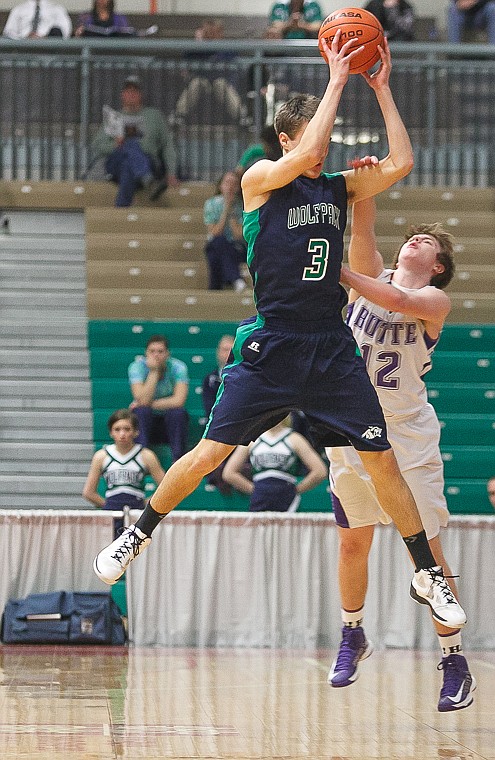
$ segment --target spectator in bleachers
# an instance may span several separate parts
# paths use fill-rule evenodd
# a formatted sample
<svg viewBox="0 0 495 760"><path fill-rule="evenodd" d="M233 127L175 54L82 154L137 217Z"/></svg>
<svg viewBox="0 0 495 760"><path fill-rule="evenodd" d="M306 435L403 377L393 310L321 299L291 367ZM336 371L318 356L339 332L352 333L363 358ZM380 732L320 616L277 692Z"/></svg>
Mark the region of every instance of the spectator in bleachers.
<svg viewBox="0 0 495 760"><path fill-rule="evenodd" d="M263 158L275 161L282 156L282 150L273 125L267 125L262 130L260 137L260 141L252 144L244 151L239 160L235 170L240 178L247 169L257 161Z"/></svg>
<svg viewBox="0 0 495 760"><path fill-rule="evenodd" d="M323 481L327 475L327 469L322 459L305 438L290 427L290 417L269 429L248 446L238 446L226 462L223 475L224 479L238 490L250 496L250 511L264 511L295 512L299 506L301 494L313 488ZM248 459L251 465L253 476L251 481L244 473L243 469ZM300 462L306 467L306 474L299 482L296 476Z"/></svg>
<svg viewBox="0 0 495 760"><path fill-rule="evenodd" d="M107 423L110 436L113 440L113 444L107 445L94 454L82 493L83 497L97 507L107 510L120 511L126 506L132 509L143 509L145 505L145 493L144 482L147 475L151 476L158 486L165 474L154 452L136 442L138 431L138 420L136 414L128 409L119 409L110 416ZM98 485L101 477L106 482L105 499L98 492ZM114 526L116 534L122 524L123 520L116 520Z"/></svg>
<svg viewBox="0 0 495 760"><path fill-rule="evenodd" d="M164 442L170 446L173 462L178 459L187 451L188 415L185 409L189 387L189 380L187 364L171 356L167 338L162 335L152 335L147 342L145 356L138 357L129 365L128 374L133 400L130 407L135 413L138 419L139 432L136 441L146 447Z"/></svg>
<svg viewBox="0 0 495 760"><path fill-rule="evenodd" d="M202 400L206 418L209 417L222 381L221 374L228 360L234 344L234 335L225 334L219 340L216 351L217 367L205 376L202 383ZM206 479L208 484L216 488L222 493L226 494L230 493L232 489L223 479L222 475L225 464L223 461L220 466L207 475Z"/></svg>
<svg viewBox="0 0 495 760"><path fill-rule="evenodd" d="M487 494L490 502L494 510L495 510L495 477L488 479L487 486Z"/></svg>
<svg viewBox="0 0 495 760"><path fill-rule="evenodd" d="M127 17L123 14L114 13L114 0L94 0L91 11L80 15L77 21L74 33L74 37L111 37L136 36L136 30L130 24Z"/></svg>
<svg viewBox="0 0 495 760"><path fill-rule="evenodd" d="M168 186L178 186L176 174L176 153L172 138L161 113L157 108L143 106L142 84L137 76L128 76L121 90L122 111L115 111L107 106L103 107L104 123L92 141L90 148L90 169L87 175L88 179L102 179L106 176L119 185L115 203L116 207L127 207L132 204L135 192L143 186L147 189L150 200L157 200Z"/></svg>
<svg viewBox="0 0 495 760"><path fill-rule="evenodd" d="M371 0L363 7L368 11L374 15L380 22L389 41L410 41L414 40L414 28L415 14L413 6L406 0Z"/></svg>
<svg viewBox="0 0 495 760"><path fill-rule="evenodd" d="M240 190L240 180L237 174L231 170L223 174L217 186L217 191L215 195L204 202L204 222L207 228L207 242L205 248L209 272L209 282L208 289L213 290L221 290L227 285L232 285L235 291L241 292L247 285L241 276L240 267L246 258L246 248L243 236L242 225L242 202Z"/></svg>
<svg viewBox="0 0 495 760"><path fill-rule="evenodd" d="M192 75L176 103L174 118L176 122L183 123L195 116L203 122L218 116L221 123L240 123L246 113L240 96L232 80L237 74L233 72L222 71L218 69L218 64L227 64L235 58L235 54L227 49L210 51L197 51L185 53L185 57L188 61L204 63L197 75ZM224 39L224 23L217 19L207 19L195 32L195 39L199 41L216 40Z"/></svg>
<svg viewBox="0 0 495 760"><path fill-rule="evenodd" d="M273 39L295 39L316 38L321 24L324 18L320 4L314 0L279 0L273 4L270 10L269 25L264 36Z"/></svg>
<svg viewBox="0 0 495 760"><path fill-rule="evenodd" d="M48 37L70 38L72 30L72 22L66 9L61 5L53 3L48 0L28 0L13 8L10 12L3 31L3 35L12 39L36 39Z"/></svg>
<svg viewBox="0 0 495 760"><path fill-rule="evenodd" d="M454 43L458 43L462 42L464 31L473 29L486 30L489 44L495 45L495 0L451 0L447 12L447 37L449 42Z"/></svg>

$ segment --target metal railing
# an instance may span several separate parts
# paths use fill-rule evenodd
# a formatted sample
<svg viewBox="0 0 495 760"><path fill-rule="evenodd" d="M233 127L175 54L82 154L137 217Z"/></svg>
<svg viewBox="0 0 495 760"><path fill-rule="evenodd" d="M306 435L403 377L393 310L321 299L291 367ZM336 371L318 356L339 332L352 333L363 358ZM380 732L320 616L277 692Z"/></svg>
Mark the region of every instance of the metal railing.
<svg viewBox="0 0 495 760"><path fill-rule="evenodd" d="M22 42L0 39L0 168L3 179L79 179L85 176L90 160L90 140L100 126L103 103L118 108L121 84L128 74L137 74L142 78L145 102L162 110L176 141L181 177L193 180L212 180L236 163L246 146L256 140L263 125L271 120L277 104L296 91L322 95L329 74L314 41L223 41L202 43L191 40L28 40ZM451 45L431 43L401 44L392 45L393 67L391 82L396 101L409 131L415 150L415 167L407 180L408 184L479 186L495 185L495 99L492 92L495 79L495 47L487 45ZM381 156L387 149L383 122L374 95L361 76L351 76L344 91L332 139L328 170L344 169L349 158L371 152Z"/></svg>

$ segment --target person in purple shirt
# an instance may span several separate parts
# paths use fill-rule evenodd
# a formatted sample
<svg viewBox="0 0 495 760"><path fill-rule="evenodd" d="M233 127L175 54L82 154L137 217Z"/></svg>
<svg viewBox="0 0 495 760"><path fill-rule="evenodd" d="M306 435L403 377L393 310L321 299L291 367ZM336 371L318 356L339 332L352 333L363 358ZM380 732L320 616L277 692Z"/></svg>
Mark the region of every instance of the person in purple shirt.
<svg viewBox="0 0 495 760"><path fill-rule="evenodd" d="M114 12L114 0L94 0L93 6L91 11L80 16L77 22L74 36L78 37L83 36L136 36L136 31L129 23L127 17L123 14L118 14Z"/></svg>

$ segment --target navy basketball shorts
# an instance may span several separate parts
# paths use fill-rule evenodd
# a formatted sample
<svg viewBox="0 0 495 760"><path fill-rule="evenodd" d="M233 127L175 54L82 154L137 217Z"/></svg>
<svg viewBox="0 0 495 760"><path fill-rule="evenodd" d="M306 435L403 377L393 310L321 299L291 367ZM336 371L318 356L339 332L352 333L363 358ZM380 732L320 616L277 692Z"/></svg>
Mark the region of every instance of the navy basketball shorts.
<svg viewBox="0 0 495 760"><path fill-rule="evenodd" d="M337 446L350 444L361 451L381 451L389 448L384 417L377 397L351 332L344 322L328 325L317 323L288 324L258 316L241 324L237 330L232 352L233 361L224 368L221 384L203 437L231 445L247 445L294 410L301 410L307 416L314 445Z"/></svg>

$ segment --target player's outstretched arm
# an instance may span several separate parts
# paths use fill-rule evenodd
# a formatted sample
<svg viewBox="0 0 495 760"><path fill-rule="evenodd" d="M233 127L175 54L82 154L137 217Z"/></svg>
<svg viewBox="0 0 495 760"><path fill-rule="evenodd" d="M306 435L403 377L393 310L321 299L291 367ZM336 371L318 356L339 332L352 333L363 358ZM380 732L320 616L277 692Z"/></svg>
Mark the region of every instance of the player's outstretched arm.
<svg viewBox="0 0 495 760"><path fill-rule="evenodd" d="M351 270L372 277L377 277L383 270L383 259L376 246L375 226L376 214L376 207L374 197L353 203L352 212L351 234L348 252L348 262ZM367 165L355 171L370 172L372 165Z"/></svg>
<svg viewBox="0 0 495 760"><path fill-rule="evenodd" d="M374 91L384 118L389 148L389 154L377 164L374 170L365 176L355 172L344 172L350 203L376 195L407 175L413 167L414 159L410 139L394 100L389 83L391 67L391 54L386 39L383 48L379 47L381 62L380 68L371 75L366 72L362 74L369 85Z"/></svg>
<svg viewBox="0 0 495 760"><path fill-rule="evenodd" d="M309 122L298 143L283 132L280 137L284 147L284 155L276 161L261 160L257 162L245 172L242 178L242 187L245 211L250 211L262 205L270 192L288 184L303 173L323 162L326 156L342 91L348 79L350 64L353 58L362 51L362 47L356 48L353 39L346 42L339 51L340 30L338 30L330 47L322 39L322 46L329 69L330 78L322 99L314 116Z"/></svg>

